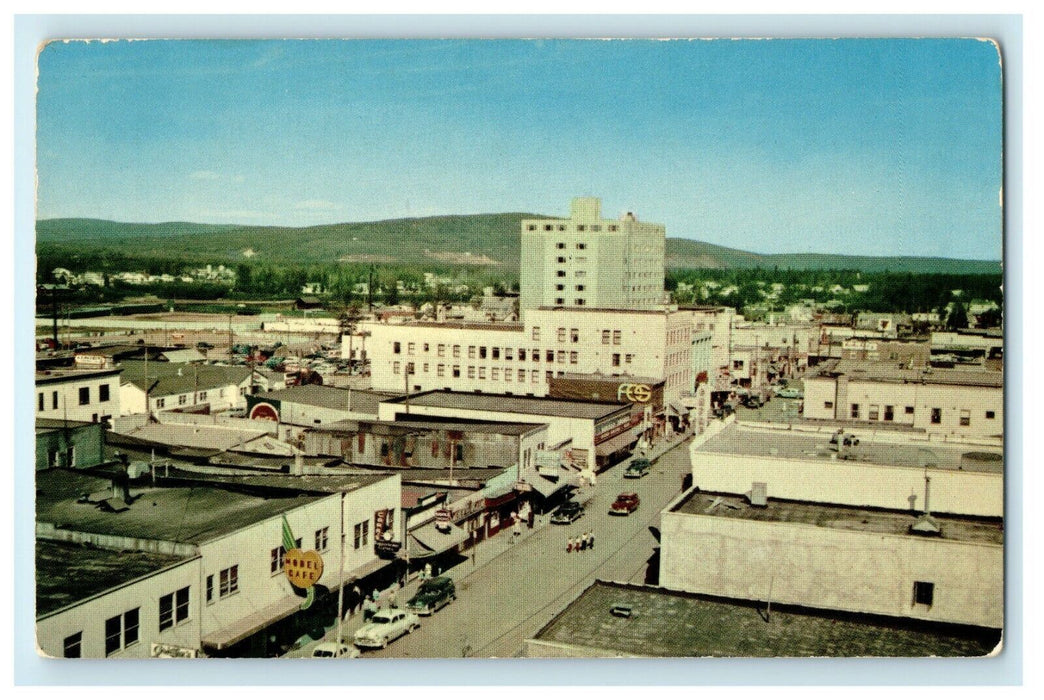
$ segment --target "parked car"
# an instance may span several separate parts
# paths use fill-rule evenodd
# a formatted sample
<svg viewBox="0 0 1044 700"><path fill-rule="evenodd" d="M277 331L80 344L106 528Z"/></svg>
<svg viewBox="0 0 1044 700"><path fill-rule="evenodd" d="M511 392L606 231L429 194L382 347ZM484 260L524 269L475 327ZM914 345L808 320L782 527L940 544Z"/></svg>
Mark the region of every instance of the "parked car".
<svg viewBox="0 0 1044 700"><path fill-rule="evenodd" d="M639 506L640 500L637 494L632 492L626 492L618 495L611 507L609 513L615 515L628 515L636 510Z"/></svg>
<svg viewBox="0 0 1044 700"><path fill-rule="evenodd" d="M712 415L716 418L724 418L731 415L735 412L734 406L728 402L722 405L714 408Z"/></svg>
<svg viewBox="0 0 1044 700"><path fill-rule="evenodd" d="M633 459L626 469L624 474L624 478L640 478L648 474L651 466L650 460L643 458Z"/></svg>
<svg viewBox="0 0 1044 700"><path fill-rule="evenodd" d="M324 642L315 647L312 654L312 658L358 658L361 652L355 647L347 644L334 642Z"/></svg>
<svg viewBox="0 0 1044 700"><path fill-rule="evenodd" d="M781 398L794 399L803 399L803 392L799 389L791 387L776 389L776 395Z"/></svg>
<svg viewBox="0 0 1044 700"><path fill-rule="evenodd" d="M584 507L576 501L567 501L560 506L552 515L550 521L553 524L570 524L580 518L584 513Z"/></svg>
<svg viewBox="0 0 1044 700"><path fill-rule="evenodd" d="M420 627L419 617L415 614L394 608L380 610L373 615L370 622L359 629L354 636L354 644L360 647L383 648L396 639Z"/></svg>
<svg viewBox="0 0 1044 700"><path fill-rule="evenodd" d="M756 409L762 407L765 403L761 396L755 395L748 395L742 398L741 402L746 408Z"/></svg>
<svg viewBox="0 0 1044 700"><path fill-rule="evenodd" d="M855 435L849 434L843 434L843 442L844 446L853 446L859 444L859 439ZM838 445L838 433L831 436L830 443L832 445Z"/></svg>
<svg viewBox="0 0 1044 700"><path fill-rule="evenodd" d="M452 579L448 577L442 576L429 579L422 583L416 593L407 603L407 609L415 612L420 615L430 615L455 600L455 585Z"/></svg>

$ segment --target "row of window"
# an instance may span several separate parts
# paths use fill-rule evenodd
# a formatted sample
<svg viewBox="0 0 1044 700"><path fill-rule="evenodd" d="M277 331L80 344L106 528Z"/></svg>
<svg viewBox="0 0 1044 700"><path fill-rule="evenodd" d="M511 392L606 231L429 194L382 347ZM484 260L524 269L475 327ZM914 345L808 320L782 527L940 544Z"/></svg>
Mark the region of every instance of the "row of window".
<svg viewBox="0 0 1044 700"><path fill-rule="evenodd" d="M582 278L586 277L586 270L574 270L574 277L578 278ZM567 276L567 274L565 270L560 269L556 271L556 277L563 278Z"/></svg>
<svg viewBox="0 0 1044 700"><path fill-rule="evenodd" d="M89 386L78 388L78 405L82 406L91 404L91 391ZM98 387L98 403L104 403L110 400L110 384L100 384ZM51 391L51 410L59 410L59 391ZM38 392L38 411L46 411L45 392Z"/></svg>
<svg viewBox="0 0 1044 700"><path fill-rule="evenodd" d="M195 392L195 403L199 403L207 401L208 397L208 390L204 390ZM177 396L177 406L183 406L187 404L190 394L182 394ZM166 407L167 397L156 398L156 408L161 409ZM246 396L248 392L247 387L241 387L238 392L242 396ZM225 389L219 389L219 398L225 398Z"/></svg>
<svg viewBox="0 0 1044 700"><path fill-rule="evenodd" d="M885 405L882 414L880 405L870 404L868 409L867 420L872 421L894 421L895 406ZM932 407L930 411L930 424L942 424L942 409ZM960 409L959 414L959 424L966 427L970 425L971 413L970 409ZM857 420L861 418L861 404L852 403L850 407L850 418ZM984 413L985 419L992 420L996 418L996 411L989 410ZM904 406L905 415L913 415L915 411L914 406ZM824 408L832 409L834 405L832 401L824 401Z"/></svg>
<svg viewBox="0 0 1044 700"><path fill-rule="evenodd" d="M527 231L533 231L542 230L546 232L557 231L564 232L570 229L571 224L553 223L546 223L542 225L532 223L527 225ZM584 232L588 230L595 232L601 232L603 228L602 224L577 224L574 229L578 232ZM616 232L619 228L618 224L607 224L607 230L611 232ZM558 243L558 247L563 247L564 243Z"/></svg>
<svg viewBox="0 0 1044 700"><path fill-rule="evenodd" d="M579 352L560 350L556 352L552 350L546 350L546 363L552 363L577 365L579 361ZM417 363L392 361L392 375L399 375L405 371L406 376L417 374ZM636 356L632 353L612 353L611 358L611 365L615 367L621 366L621 361L627 364L631 364ZM467 365L466 368L467 378L486 379L487 366ZM491 378L496 381L502 371L506 382L511 382L510 378L513 368L507 367L494 367L489 369ZM447 365L441 363L436 365L436 377L445 377ZM451 365L452 377L457 378L461 377L461 365ZM421 363L421 374L430 374L431 363ZM519 382L524 381L526 369L517 369ZM675 357L679 360L673 364L679 364L684 357L684 353L678 353ZM533 352L534 362L539 362L539 353ZM532 370L533 376L537 376L539 370Z"/></svg>

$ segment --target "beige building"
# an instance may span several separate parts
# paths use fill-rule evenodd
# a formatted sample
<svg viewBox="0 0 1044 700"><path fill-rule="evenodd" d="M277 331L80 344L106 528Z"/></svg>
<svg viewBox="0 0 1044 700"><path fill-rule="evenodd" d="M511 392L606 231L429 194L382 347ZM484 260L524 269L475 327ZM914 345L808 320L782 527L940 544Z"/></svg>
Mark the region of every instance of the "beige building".
<svg viewBox="0 0 1044 700"><path fill-rule="evenodd" d="M665 403L692 393L694 383L691 320L684 314L671 310L562 309L542 308L525 310L523 324L480 324L419 322L399 324L365 324L370 337L372 387L379 391L428 391L433 389L546 397L550 379L570 373L608 376L643 376L665 381Z"/></svg>
<svg viewBox="0 0 1044 700"><path fill-rule="evenodd" d="M665 226L640 221L630 211L618 220L602 219L600 198L578 197L572 200L570 217L558 219L531 219L521 221L521 257L520 308L524 310L547 306L631 309L652 309L664 304Z"/></svg>
<svg viewBox="0 0 1044 700"><path fill-rule="evenodd" d="M120 369L83 370L54 369L36 372L36 417L86 422L104 422L121 415L120 388L120 370Z"/></svg>
<svg viewBox="0 0 1044 700"><path fill-rule="evenodd" d="M1003 435L1004 405L1003 374L998 371L927 368L910 369L890 362L863 362L842 360L825 366L819 373L805 377L804 418L838 421L863 425L886 424L909 426L933 435L967 438L999 439Z"/></svg>

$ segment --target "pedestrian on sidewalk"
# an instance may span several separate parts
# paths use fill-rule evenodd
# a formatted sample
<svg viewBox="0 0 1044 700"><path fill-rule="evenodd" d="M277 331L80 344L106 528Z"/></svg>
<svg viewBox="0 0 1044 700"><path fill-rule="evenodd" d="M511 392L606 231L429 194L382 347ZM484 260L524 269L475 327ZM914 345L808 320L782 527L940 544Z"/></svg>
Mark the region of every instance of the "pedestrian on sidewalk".
<svg viewBox="0 0 1044 700"><path fill-rule="evenodd" d="M397 597L397 592L400 587L397 581L396 583L395 581L389 590L388 602L390 608L398 608Z"/></svg>
<svg viewBox="0 0 1044 700"><path fill-rule="evenodd" d="M595 539L593 531L588 532L588 547L593 550L594 546L594 539Z"/></svg>
<svg viewBox="0 0 1044 700"><path fill-rule="evenodd" d="M513 524L512 529L512 543L518 540L521 535L521 523L520 519L516 518Z"/></svg>
<svg viewBox="0 0 1044 700"><path fill-rule="evenodd" d="M584 552L587 548L587 534L585 531L580 537L580 550Z"/></svg>
<svg viewBox="0 0 1044 700"><path fill-rule="evenodd" d="M425 564L423 571L423 580L427 580L432 578L432 570L431 563L429 562Z"/></svg>
<svg viewBox="0 0 1044 700"><path fill-rule="evenodd" d="M364 622L368 622L372 619L378 608L376 602L368 599L363 604L363 616Z"/></svg>
<svg viewBox="0 0 1044 700"><path fill-rule="evenodd" d="M566 552L571 554L573 547L573 539L571 538L567 538Z"/></svg>

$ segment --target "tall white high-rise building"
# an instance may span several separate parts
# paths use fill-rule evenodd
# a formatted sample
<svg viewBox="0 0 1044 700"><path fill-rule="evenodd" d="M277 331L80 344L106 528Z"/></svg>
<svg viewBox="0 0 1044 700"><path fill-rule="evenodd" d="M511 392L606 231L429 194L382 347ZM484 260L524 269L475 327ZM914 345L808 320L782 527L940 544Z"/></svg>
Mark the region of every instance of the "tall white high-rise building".
<svg viewBox="0 0 1044 700"><path fill-rule="evenodd" d="M630 211L618 220L601 219L601 200L593 197L578 197L573 199L569 219L528 219L521 222L520 308L527 309L546 307L582 307L639 310L656 309L664 304L665 225L640 222Z"/></svg>

